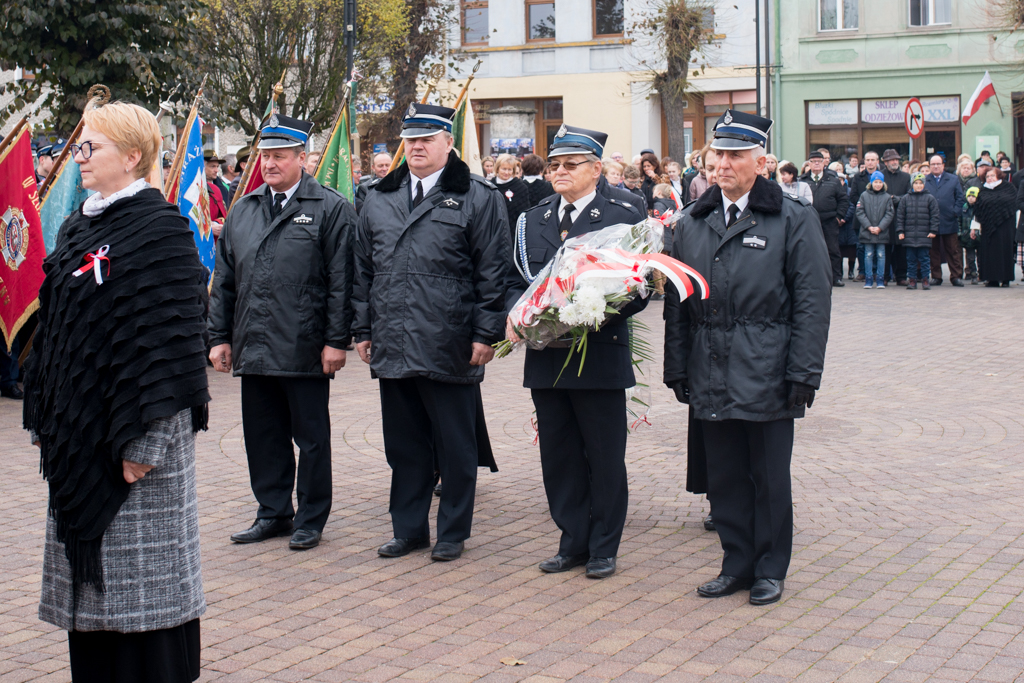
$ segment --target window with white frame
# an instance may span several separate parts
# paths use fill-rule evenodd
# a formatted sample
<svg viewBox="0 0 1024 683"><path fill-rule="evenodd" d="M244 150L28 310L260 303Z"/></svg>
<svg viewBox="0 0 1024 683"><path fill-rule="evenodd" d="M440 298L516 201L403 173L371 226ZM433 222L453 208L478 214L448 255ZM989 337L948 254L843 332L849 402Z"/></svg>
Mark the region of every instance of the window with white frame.
<svg viewBox="0 0 1024 683"><path fill-rule="evenodd" d="M951 24L951 0L909 0L909 25L916 27L947 24Z"/></svg>
<svg viewBox="0 0 1024 683"><path fill-rule="evenodd" d="M855 30L858 28L858 0L819 0L819 31Z"/></svg>

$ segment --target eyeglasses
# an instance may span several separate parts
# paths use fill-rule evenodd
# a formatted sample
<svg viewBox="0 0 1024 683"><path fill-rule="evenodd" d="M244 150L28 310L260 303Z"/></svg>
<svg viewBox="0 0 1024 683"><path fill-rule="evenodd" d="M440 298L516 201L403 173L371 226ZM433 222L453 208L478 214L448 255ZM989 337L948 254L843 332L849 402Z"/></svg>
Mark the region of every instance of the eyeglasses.
<svg viewBox="0 0 1024 683"><path fill-rule="evenodd" d="M589 160L581 162L576 162L568 161L562 162L556 161L550 162L548 168L551 173L557 172L560 168L564 167L567 172L572 173L580 166L584 164L593 163Z"/></svg>
<svg viewBox="0 0 1024 683"><path fill-rule="evenodd" d="M92 156L94 149L104 147L109 143L95 143L90 141L86 141L81 144L70 144L70 150L73 158L80 153L83 159L88 159Z"/></svg>

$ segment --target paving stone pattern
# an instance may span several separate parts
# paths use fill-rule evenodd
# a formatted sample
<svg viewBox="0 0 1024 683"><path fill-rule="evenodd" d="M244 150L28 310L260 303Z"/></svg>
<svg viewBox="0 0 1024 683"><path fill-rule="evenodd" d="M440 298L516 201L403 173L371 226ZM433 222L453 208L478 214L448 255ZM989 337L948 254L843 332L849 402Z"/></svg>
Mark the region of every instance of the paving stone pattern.
<svg viewBox="0 0 1024 683"><path fill-rule="evenodd" d="M782 603L760 608L748 605L745 593L710 601L695 596L695 586L717 575L721 554L717 537L700 526L708 502L685 491L686 412L660 383L660 368L652 367L653 427L642 426L629 441L630 504L617 575L604 581L587 580L579 570L557 576L540 574L536 564L556 552L558 534L548 515L532 427L529 393L521 387L522 354L489 365L483 389L491 437L501 472L480 472L474 531L461 561L433 564L424 550L394 561L377 557L376 548L392 536L388 510L389 471L384 458L376 383L354 353L331 387L335 505L321 547L304 553L289 551L287 537L249 546L231 545L227 536L249 525L256 512L247 479L237 379L212 373L211 431L199 435L197 448L204 579L209 609L203 620L203 681L689 681L1013 681L1024 672L1024 569L1024 446L1021 331L1022 289L952 288L947 285L929 291L864 291L858 284L836 291L824 384L808 417L798 421L793 470L797 528L793 561ZM0 437L4 454L0 482L0 682L68 681L66 635L36 619L46 503L36 452L20 429L20 403L0 398ZM661 347L661 303L653 303L643 315Z"/></svg>

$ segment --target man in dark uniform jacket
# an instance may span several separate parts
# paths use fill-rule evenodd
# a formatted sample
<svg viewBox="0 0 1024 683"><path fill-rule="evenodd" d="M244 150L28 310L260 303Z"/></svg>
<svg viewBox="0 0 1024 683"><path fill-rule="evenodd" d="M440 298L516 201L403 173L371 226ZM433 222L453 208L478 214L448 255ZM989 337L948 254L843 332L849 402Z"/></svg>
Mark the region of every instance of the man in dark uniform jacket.
<svg viewBox="0 0 1024 683"><path fill-rule="evenodd" d="M355 194L356 213L360 212L367 195L388 174L393 159L390 154L384 152L373 155L371 170L372 170L372 175L365 178L356 186Z"/></svg>
<svg viewBox="0 0 1024 683"><path fill-rule="evenodd" d="M505 314L505 279L510 263L511 238L503 198L489 181L470 174L468 166L453 152L452 121L455 109L417 103L410 106L403 122L402 136L406 141L406 161L385 177L367 195L360 214L356 244L355 323L353 329L359 355L379 380L385 453L392 472L390 503L394 538L377 549L382 557L398 557L430 545L429 515L434 485L435 452L443 485L437 516L437 540L430 559L443 562L460 558L471 531L478 465L481 459L481 403L479 386L484 378L484 365L494 357L492 344L502 339Z"/></svg>
<svg viewBox="0 0 1024 683"><path fill-rule="evenodd" d="M567 342L557 342L542 350L526 350L524 386L530 389L537 413L542 470L551 516L562 533L557 555L539 564L542 572L561 572L586 563L587 577L602 578L613 575L628 504L627 474L624 460L627 434L626 389L635 385L626 319L646 307L647 299L636 299L588 338L588 351L582 374L578 376L579 355L573 357L566 372L561 373L569 351ZM606 134L562 125L550 149L549 158L556 193L522 215L517 226L514 248L517 270L510 271L507 307L512 307L566 239L620 223L635 224L647 218L634 204L603 196L597 189ZM507 336L515 340L515 331L508 327Z"/></svg>
<svg viewBox="0 0 1024 683"><path fill-rule="evenodd" d="M252 490L260 506L252 528L232 535L232 542L251 543L290 533L290 548L301 551L318 545L332 506L332 484L329 380L344 366L352 316L350 299L352 288L351 246L356 217L349 200L304 172L306 143L312 123L276 114L262 127L257 160L266 184L239 199L225 223L218 244L209 315L210 355L214 370L241 375L242 422ZM297 492L298 509L292 507L292 488ZM300 449L297 470L293 443Z"/></svg>
<svg viewBox="0 0 1024 683"><path fill-rule="evenodd" d="M808 155L810 170L799 179L810 186L813 196L813 206L817 212L829 254L833 273L833 286L844 286L842 279L842 260L839 248L839 230L845 220L850 204L850 199L842 182L835 173L825 167L826 161L822 152L815 150Z"/></svg>
<svg viewBox="0 0 1024 683"><path fill-rule="evenodd" d="M708 497L724 553L721 575L697 589L702 597L719 597L749 588L752 604L768 604L781 599L792 550L793 519L790 468L794 434L794 418L802 417L820 383L830 318L832 268L816 212L808 202L783 193L777 184L759 176L765 164L765 146L771 120L727 109L716 126L712 145L717 151L717 183L684 210L676 227L672 255L704 275L710 289L709 299L667 297L664 380L682 402L691 404L707 449Z"/></svg>

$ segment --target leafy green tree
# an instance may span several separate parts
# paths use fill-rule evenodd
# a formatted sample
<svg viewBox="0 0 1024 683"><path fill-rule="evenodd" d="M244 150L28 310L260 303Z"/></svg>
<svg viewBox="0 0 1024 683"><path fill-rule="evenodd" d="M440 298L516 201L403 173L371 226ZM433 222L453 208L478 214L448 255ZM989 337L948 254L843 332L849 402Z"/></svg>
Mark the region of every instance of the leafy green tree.
<svg viewBox="0 0 1024 683"><path fill-rule="evenodd" d="M58 134L68 135L77 123L87 99L86 94L91 85L101 82L110 88L113 99L139 103L153 110L192 70L192 57L189 50L204 10L199 0L6 0L0 11L0 63L9 68L17 66L35 73L35 78L0 84L0 95L14 95L2 115L9 116L32 105L49 114L46 121Z"/></svg>

